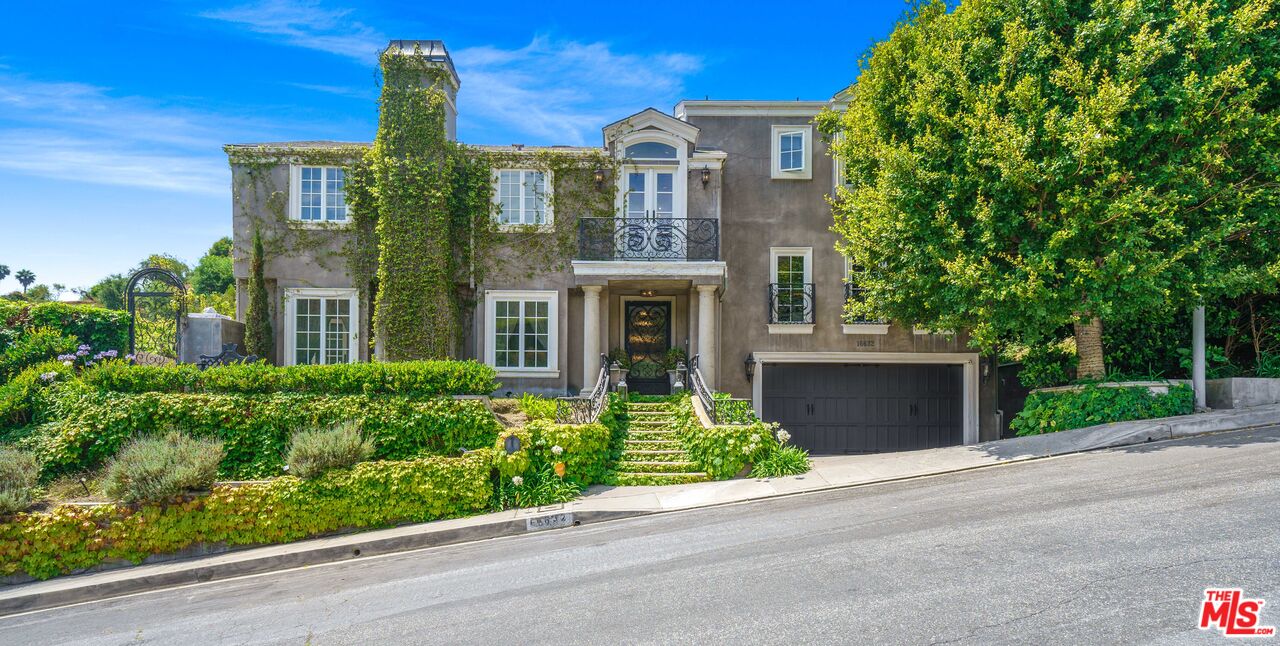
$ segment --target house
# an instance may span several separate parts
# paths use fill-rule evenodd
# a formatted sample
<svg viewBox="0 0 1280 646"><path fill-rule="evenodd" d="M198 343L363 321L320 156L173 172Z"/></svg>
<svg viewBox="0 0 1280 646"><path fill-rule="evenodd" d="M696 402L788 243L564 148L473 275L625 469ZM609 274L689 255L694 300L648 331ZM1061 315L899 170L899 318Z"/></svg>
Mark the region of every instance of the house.
<svg viewBox="0 0 1280 646"><path fill-rule="evenodd" d="M571 217L577 239L571 255L556 267L539 267L475 284L461 354L496 367L506 391L567 395L592 387L603 353L620 352L631 365L627 380L633 391L662 393L669 387L663 364L672 348L698 358L700 371L711 388L747 399L765 420L782 422L798 443L817 453L867 452L932 447L996 439L1000 430L994 365L967 346L965 332L937 333L891 322L844 319L844 302L858 296L856 273L836 250L828 199L842 175L812 123L820 110L839 101L749 101L685 100L668 113L650 107L603 126L601 148L552 147L544 150L566 155L603 153L618 163L605 181L616 196L613 217L591 218L554 210L549 199L568 180L517 164L493 170L494 216L503 227L546 227ZM306 241L268 257L265 273L273 307L277 364L369 361L370 316L341 255L353 242L345 199L342 160L357 157L368 144L307 141L226 146L233 168L233 220L237 249L247 249L255 226ZM443 42L392 41L397 51L423 57L447 71L455 94L461 85ZM234 272L239 285L247 284L248 262L238 255ZM452 138L457 114L450 93L445 128ZM246 151L266 152L266 163L246 163ZM477 150L530 151L534 148L477 146ZM248 297L241 288L238 309L242 320ZM277 190L249 190L267 179ZM503 262L522 263L518 253Z"/></svg>

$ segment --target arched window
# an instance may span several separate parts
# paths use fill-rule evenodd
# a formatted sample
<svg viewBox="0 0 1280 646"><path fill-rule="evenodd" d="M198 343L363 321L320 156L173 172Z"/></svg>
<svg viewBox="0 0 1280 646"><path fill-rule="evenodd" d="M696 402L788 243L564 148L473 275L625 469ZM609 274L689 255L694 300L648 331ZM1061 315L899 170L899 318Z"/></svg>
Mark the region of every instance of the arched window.
<svg viewBox="0 0 1280 646"><path fill-rule="evenodd" d="M650 160L663 159L677 159L677 151L675 147L664 143L648 141L649 142L641 142L627 146L625 150L625 158L630 159L646 159Z"/></svg>

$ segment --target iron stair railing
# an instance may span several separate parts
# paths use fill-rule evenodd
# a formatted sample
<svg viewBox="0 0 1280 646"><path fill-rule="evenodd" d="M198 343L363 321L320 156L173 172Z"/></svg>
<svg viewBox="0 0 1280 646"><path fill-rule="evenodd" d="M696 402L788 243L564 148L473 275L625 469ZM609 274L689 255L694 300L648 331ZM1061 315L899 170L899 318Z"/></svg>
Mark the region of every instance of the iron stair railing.
<svg viewBox="0 0 1280 646"><path fill-rule="evenodd" d="M699 366L700 355L694 355L689 364L689 379L692 395L698 398L713 425L728 425L747 424L754 421L755 417L750 400L720 397L716 397L714 392L707 387Z"/></svg>
<svg viewBox="0 0 1280 646"><path fill-rule="evenodd" d="M593 389L588 396L560 397L556 399L556 422L564 424L587 424L595 422L603 411L607 401L609 380L609 361L607 355L600 354L601 366Z"/></svg>

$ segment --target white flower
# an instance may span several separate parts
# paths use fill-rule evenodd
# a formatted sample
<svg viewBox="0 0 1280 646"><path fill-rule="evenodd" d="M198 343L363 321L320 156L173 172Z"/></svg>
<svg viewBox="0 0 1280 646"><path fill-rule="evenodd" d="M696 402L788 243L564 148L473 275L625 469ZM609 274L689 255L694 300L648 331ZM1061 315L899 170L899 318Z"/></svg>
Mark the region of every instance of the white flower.
<svg viewBox="0 0 1280 646"><path fill-rule="evenodd" d="M784 444L790 440L791 436L787 431L783 430L778 430L776 434L777 438L779 442Z"/></svg>
<svg viewBox="0 0 1280 646"><path fill-rule="evenodd" d="M73 362L71 361L64 361L63 364L65 366L71 366Z"/></svg>
<svg viewBox="0 0 1280 646"><path fill-rule="evenodd" d="M523 478L520 476L513 476L512 479L512 484L516 486L521 486L523 483Z"/></svg>
<svg viewBox="0 0 1280 646"><path fill-rule="evenodd" d="M761 440L761 436L757 433L750 436L752 437L750 438L753 443L758 442Z"/></svg>
<svg viewBox="0 0 1280 646"><path fill-rule="evenodd" d="M556 445L551 448L551 452L555 455L558 456L563 453L564 449L558 445Z"/></svg>

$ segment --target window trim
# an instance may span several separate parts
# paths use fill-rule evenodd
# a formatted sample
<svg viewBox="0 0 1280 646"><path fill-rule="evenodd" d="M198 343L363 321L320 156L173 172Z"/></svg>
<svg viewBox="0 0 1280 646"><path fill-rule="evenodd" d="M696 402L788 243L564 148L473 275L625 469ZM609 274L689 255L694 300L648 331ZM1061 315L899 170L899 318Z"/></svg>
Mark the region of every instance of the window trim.
<svg viewBox="0 0 1280 646"><path fill-rule="evenodd" d="M358 290L354 288L284 288L285 309L285 350L284 365L290 366L299 365L296 360L297 344L297 299L304 298L339 299L345 297L349 299L352 324L348 363L356 363L360 361L360 320ZM337 365L336 364L322 364L317 365Z"/></svg>
<svg viewBox="0 0 1280 646"><path fill-rule="evenodd" d="M832 182L832 197L838 197L840 188L852 191L853 183L846 181L845 170L846 165L843 159L841 159L832 147L828 147L828 153L832 160L833 173ZM843 133L836 134L835 141L838 143L843 141L844 137Z"/></svg>
<svg viewBox="0 0 1280 646"><path fill-rule="evenodd" d="M347 213L345 218L341 220L303 220L301 216L301 177L303 168L318 168L322 170L322 178L329 169L341 170L344 174L344 197L346 189L345 167L336 165L290 164L289 169L290 188L289 193L289 220L295 225L320 228L349 226L352 221L349 204L347 204ZM321 208L323 213L327 207L327 193L324 184L328 179L322 179Z"/></svg>
<svg viewBox="0 0 1280 646"><path fill-rule="evenodd" d="M848 322L844 317L844 310L842 304L841 313L842 333L847 335L852 334L887 335L890 327L889 323L883 320ZM846 285L853 283L853 264L849 256L842 256L844 261L844 278L841 282L842 298L847 294L844 289Z"/></svg>
<svg viewBox="0 0 1280 646"><path fill-rule="evenodd" d="M527 378L556 378L560 377L559 364L559 323L560 319L558 290L485 290L485 302L483 337L485 364L496 369L498 377ZM548 364L546 368L516 368L496 366L496 346L494 335L496 328L496 302L501 300L536 301L548 302Z"/></svg>
<svg viewBox="0 0 1280 646"><path fill-rule="evenodd" d="M771 179L808 180L812 179L813 165L813 144L812 125L800 124L775 125L771 125ZM798 133L802 135L802 165L800 169L783 170L781 166L781 140L784 135L792 135Z"/></svg>
<svg viewBox="0 0 1280 646"><path fill-rule="evenodd" d="M770 247L768 282L772 284L778 283L778 258L783 257L801 256L805 258L803 277L803 284L814 283L813 276L813 247ZM769 334L812 334L816 325L812 323L773 323L768 325ZM817 320L815 311L815 321Z"/></svg>
<svg viewBox="0 0 1280 646"><path fill-rule="evenodd" d="M688 142L673 134L662 131L645 130L632 132L617 139L614 143L614 156L620 165L615 180L615 212L619 218L625 218L627 213L628 173L633 172L643 172L668 170L673 173L673 210L672 219L679 220L687 218L688 206L688 175L689 169ZM674 147L676 151L676 159L659 159L625 158L626 148L632 145L646 142L655 142Z"/></svg>
<svg viewBox="0 0 1280 646"><path fill-rule="evenodd" d="M552 198L554 193L554 176L552 171L528 167L504 167L492 169L491 177L492 199L495 210L492 217L499 231L551 230L554 225L553 202ZM544 217L544 222L540 224L508 223L503 223L499 220L501 203L501 172L521 172L521 219L523 221L525 192L527 188L525 182L525 173L542 173L544 177L544 191L543 195Z"/></svg>

